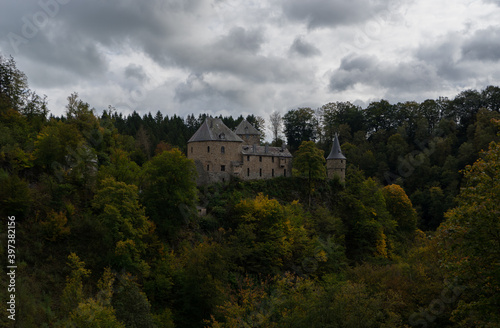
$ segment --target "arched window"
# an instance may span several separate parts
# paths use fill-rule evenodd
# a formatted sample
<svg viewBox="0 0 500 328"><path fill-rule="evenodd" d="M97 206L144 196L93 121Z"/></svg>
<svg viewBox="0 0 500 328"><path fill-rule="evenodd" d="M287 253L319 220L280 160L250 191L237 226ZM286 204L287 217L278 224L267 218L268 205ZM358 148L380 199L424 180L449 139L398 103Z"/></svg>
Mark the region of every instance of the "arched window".
<svg viewBox="0 0 500 328"><path fill-rule="evenodd" d="M221 153L224 154L225 152L225 148L223 145L221 148Z"/></svg>

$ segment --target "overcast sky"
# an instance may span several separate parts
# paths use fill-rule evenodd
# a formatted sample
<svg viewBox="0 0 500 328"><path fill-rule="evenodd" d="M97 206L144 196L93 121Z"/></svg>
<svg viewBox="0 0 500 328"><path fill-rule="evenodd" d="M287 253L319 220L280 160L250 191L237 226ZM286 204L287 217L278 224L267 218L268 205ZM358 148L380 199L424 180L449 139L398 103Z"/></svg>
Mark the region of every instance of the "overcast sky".
<svg viewBox="0 0 500 328"><path fill-rule="evenodd" d="M12 55L23 72L27 74L31 89L48 96L50 112L56 115L64 113L67 97L75 91L99 113L110 104L125 114L136 110L141 113L161 111L164 115L202 113L229 115L254 114L267 118L272 111L285 112L290 109L306 106L315 108L332 101L350 101L365 107L369 102L385 99L393 103L400 101L434 99L440 96L453 97L464 89L482 89L488 85L500 85L500 0L271 0L135 0L44 0L36 1L0 0L0 52L5 56Z"/></svg>

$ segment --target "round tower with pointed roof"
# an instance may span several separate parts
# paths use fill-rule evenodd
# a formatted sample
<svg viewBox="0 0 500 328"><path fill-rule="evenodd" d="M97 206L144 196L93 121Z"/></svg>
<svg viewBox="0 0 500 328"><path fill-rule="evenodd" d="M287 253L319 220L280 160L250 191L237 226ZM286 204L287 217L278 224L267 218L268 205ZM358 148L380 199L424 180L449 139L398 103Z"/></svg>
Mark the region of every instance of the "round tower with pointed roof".
<svg viewBox="0 0 500 328"><path fill-rule="evenodd" d="M330 180L334 178L334 176L338 176L341 182L345 182L346 158L342 153L337 133L335 133L335 139L334 137L332 148L330 153L326 160L327 176Z"/></svg>

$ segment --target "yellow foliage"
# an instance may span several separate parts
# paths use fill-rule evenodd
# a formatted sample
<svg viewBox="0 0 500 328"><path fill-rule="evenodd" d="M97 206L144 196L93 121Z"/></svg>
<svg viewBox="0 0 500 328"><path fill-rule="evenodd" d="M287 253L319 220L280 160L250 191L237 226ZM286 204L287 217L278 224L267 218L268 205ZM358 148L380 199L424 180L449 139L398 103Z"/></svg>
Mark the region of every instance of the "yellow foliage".
<svg viewBox="0 0 500 328"><path fill-rule="evenodd" d="M55 241L60 238L64 237L70 234L70 229L67 225L67 218L65 213L61 212L55 212L53 211L49 213L46 221L41 221L41 225L44 231L46 240Z"/></svg>

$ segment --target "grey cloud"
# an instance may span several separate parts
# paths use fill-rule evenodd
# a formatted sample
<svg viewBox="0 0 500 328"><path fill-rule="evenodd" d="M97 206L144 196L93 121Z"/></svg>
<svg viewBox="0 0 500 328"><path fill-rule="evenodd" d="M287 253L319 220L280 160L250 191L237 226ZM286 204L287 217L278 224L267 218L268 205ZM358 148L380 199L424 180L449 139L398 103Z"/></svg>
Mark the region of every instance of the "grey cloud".
<svg viewBox="0 0 500 328"><path fill-rule="evenodd" d="M126 68L124 74L125 72L125 77L130 78L136 79L137 81L142 82L147 81L148 79L147 75L144 70L143 67L136 64L129 64Z"/></svg>
<svg viewBox="0 0 500 328"><path fill-rule="evenodd" d="M387 5L377 1L363 0L352 0L348 1L342 0L312 0L308 1L300 0L283 0L283 10L286 16L293 20L306 22L307 26L311 29L322 27L333 27L341 25L349 25L361 22L370 19L380 11L386 8Z"/></svg>
<svg viewBox="0 0 500 328"><path fill-rule="evenodd" d="M436 74L444 79L454 81L459 81L464 79L471 74L468 70L459 63L460 59L460 49L461 45L459 36L454 34L447 35L444 39L436 41L433 43L421 46L414 52L417 59L427 63L435 68Z"/></svg>
<svg viewBox="0 0 500 328"><path fill-rule="evenodd" d="M229 31L228 35L224 37L215 44L215 47L219 47L224 49L228 51L243 51L251 53L255 53L259 51L261 46L264 41L264 36L261 30L250 30L248 31L241 27L234 27Z"/></svg>
<svg viewBox="0 0 500 328"><path fill-rule="evenodd" d="M179 84L176 88L175 93L175 99L181 103L185 102L191 99L195 99L201 96L210 96L214 94L214 90L208 83L204 81L204 77L203 74L190 74L184 83Z"/></svg>
<svg viewBox="0 0 500 328"><path fill-rule="evenodd" d="M491 28L476 31L473 36L469 39L465 41L462 47L462 55L465 60L479 60L496 61L500 60L500 27L489 27Z"/></svg>
<svg viewBox="0 0 500 328"><path fill-rule="evenodd" d="M303 40L303 37L296 37L293 43L290 48L289 52L292 54L297 54L304 57L311 57L316 56L321 54L320 50L312 44L307 42Z"/></svg>
<svg viewBox="0 0 500 328"><path fill-rule="evenodd" d="M339 68L332 73L329 86L330 90L335 92L344 91L355 86L357 84L361 84L375 87L388 89L389 91L412 92L419 92L428 90L436 87L440 80L432 67L420 61L412 61L393 64L383 62L372 56L352 56L343 59Z"/></svg>
<svg viewBox="0 0 500 328"><path fill-rule="evenodd" d="M174 99L184 105L188 103L200 110L215 110L215 111L226 108L237 109L247 104L246 92L243 90L234 89L211 85L210 83L206 82L203 74L193 73L188 76L185 82L179 84L175 89L175 94Z"/></svg>

